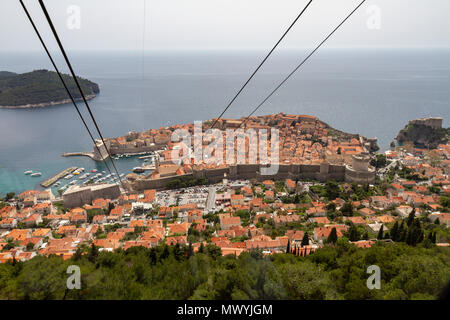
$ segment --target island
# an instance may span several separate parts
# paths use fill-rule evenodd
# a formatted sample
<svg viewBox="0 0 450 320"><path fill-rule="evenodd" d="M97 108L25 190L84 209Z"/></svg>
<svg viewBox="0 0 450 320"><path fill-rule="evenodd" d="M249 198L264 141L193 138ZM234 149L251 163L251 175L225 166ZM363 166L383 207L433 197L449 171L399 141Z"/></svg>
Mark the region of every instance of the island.
<svg viewBox="0 0 450 320"><path fill-rule="evenodd" d="M27 108L42 107L70 103L70 99L56 72L43 69L20 74L6 71L0 71L0 108ZM86 99L93 99L99 92L99 88L98 84L83 78L77 77ZM81 95L71 75L61 74L75 100L82 100Z"/></svg>

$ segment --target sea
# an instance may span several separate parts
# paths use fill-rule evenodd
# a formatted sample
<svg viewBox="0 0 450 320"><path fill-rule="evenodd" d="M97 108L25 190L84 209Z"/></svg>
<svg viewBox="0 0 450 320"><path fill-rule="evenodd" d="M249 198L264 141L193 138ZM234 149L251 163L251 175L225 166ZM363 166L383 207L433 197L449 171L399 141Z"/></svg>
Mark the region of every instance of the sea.
<svg viewBox="0 0 450 320"><path fill-rule="evenodd" d="M381 150L386 150L397 134L411 119L431 116L443 118L445 127L450 126L450 49L325 49L318 52L270 99L258 110L257 115L280 113L313 115L337 129L370 137L377 137ZM216 118L264 57L267 52L234 50L226 51L169 51L155 50L151 51L74 51L68 53L76 74L100 84L100 94L89 102L104 137L115 137L133 130L141 130ZM41 188L39 183L64 169L72 166L83 167L88 171L92 169L105 170L103 164L84 157L61 157L63 152L92 151L92 143L72 104L65 104L51 107L26 109L0 109L0 194ZM246 115L309 53L310 49L276 51L225 114L224 118L239 118ZM40 69L53 70L45 52L0 52L0 70L22 73ZM137 156L115 160L119 172L126 174L143 162ZM68 73L61 55L55 52L54 56L61 71ZM41 177L31 177L23 173L27 170L43 173ZM88 116L84 104L78 103L84 115Z"/></svg>

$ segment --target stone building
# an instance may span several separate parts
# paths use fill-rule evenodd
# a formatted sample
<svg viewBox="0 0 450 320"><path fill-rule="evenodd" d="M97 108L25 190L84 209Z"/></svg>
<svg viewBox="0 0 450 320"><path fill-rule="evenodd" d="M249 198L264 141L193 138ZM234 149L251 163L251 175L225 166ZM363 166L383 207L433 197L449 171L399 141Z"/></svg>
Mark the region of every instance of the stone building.
<svg viewBox="0 0 450 320"><path fill-rule="evenodd" d="M101 185L86 186L82 187L78 186L73 186L68 189L64 192L63 197L64 206L67 208L81 207L85 204L91 204L93 200L98 198L109 199L115 199L119 197L121 193L119 185L115 184L99 184Z"/></svg>

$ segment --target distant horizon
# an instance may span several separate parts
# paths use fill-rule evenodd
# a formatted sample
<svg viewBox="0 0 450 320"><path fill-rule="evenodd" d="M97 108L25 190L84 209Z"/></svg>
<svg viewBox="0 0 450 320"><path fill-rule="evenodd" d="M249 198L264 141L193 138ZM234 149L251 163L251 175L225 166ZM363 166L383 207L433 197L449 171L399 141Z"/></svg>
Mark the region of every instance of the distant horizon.
<svg viewBox="0 0 450 320"><path fill-rule="evenodd" d="M271 48L233 48L229 47L219 48L188 48L190 47L182 48L164 48L155 48L140 50L142 49L123 49L119 48L107 49L71 49L66 51L71 52L144 52L167 51L173 52L177 51L204 52L231 51L250 52L267 51ZM450 45L421 46L413 45L410 46L406 45L401 46L335 46L322 48L318 51L337 50L411 50L450 50ZM45 53L44 50L34 49L16 50L18 49L10 50L4 48L0 49L0 53L37 53L41 52ZM275 51L277 52L283 52L298 51L313 50L315 46L309 46L307 47L302 47L280 48ZM60 50L48 50L52 53L60 53Z"/></svg>

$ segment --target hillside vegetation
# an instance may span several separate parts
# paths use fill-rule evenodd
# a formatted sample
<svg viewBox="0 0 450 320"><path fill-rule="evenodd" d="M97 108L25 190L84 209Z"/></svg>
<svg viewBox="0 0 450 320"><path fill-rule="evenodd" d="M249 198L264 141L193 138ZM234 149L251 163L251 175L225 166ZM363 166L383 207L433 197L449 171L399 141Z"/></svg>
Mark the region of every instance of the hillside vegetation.
<svg viewBox="0 0 450 320"><path fill-rule="evenodd" d="M237 259L234 255L222 257L220 248L210 244L200 248L198 253L194 253L191 246L160 246L150 249L138 247L112 252L100 252L96 246L80 250L70 259L66 260L56 256L38 256L26 262L14 261L0 264L0 299L226 299L292 299L296 300L323 299L437 299L450 278L450 261L449 248L435 247L426 248L420 246L412 247L405 244L379 243L368 249L359 249L345 241L338 241L337 245L329 245L304 258L290 254L277 254L265 257L260 251L243 252ZM67 267L75 264L81 268L81 290L66 290ZM371 265L378 265L381 271L381 288L372 290L367 289L367 268Z"/></svg>
<svg viewBox="0 0 450 320"><path fill-rule="evenodd" d="M57 102L61 102L70 98L69 97L62 84L56 72L45 70L36 70L31 72L20 74L4 71L0 71L0 107L5 106L16 107L30 105L45 105ZM90 96L99 93L99 88L97 84L88 80L77 77L80 83L82 89L85 96ZM71 76L63 74L63 77L70 91L75 99L81 99L81 96Z"/></svg>

